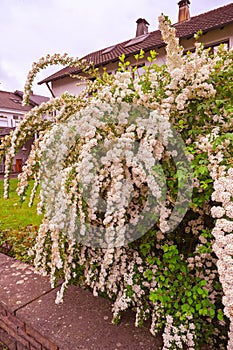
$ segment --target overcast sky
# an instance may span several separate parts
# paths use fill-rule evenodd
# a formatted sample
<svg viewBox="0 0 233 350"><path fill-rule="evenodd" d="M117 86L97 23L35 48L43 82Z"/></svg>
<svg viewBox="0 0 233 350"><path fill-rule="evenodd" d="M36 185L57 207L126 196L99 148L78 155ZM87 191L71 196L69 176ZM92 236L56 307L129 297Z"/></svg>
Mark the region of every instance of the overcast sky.
<svg viewBox="0 0 233 350"><path fill-rule="evenodd" d="M110 46L114 44L134 37L136 32L136 20L141 17L146 19L150 23L149 32L158 29L158 16L162 13L169 16L173 23L177 22L178 12L178 0L83 0L0 0L0 90L13 91L23 89L27 74L33 62L46 54L63 53L67 52L71 56L83 57L87 53ZM190 11L193 16L233 2L228 0L191 0ZM38 81L51 74L55 68L44 71L39 75L33 87L34 93L50 96L48 89L37 85ZM57 66L56 70L62 68Z"/></svg>

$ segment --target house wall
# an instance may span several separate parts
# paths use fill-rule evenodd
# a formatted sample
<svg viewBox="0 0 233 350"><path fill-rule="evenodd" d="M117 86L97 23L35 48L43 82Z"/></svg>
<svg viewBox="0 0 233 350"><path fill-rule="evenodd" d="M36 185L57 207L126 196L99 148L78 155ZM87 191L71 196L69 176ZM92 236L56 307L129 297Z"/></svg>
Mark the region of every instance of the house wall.
<svg viewBox="0 0 233 350"><path fill-rule="evenodd" d="M0 111L0 127L15 127L18 123L18 119L19 121L22 117L23 119L24 113L22 112L20 112L16 110L13 110L1 108Z"/></svg>
<svg viewBox="0 0 233 350"><path fill-rule="evenodd" d="M229 47L233 47L233 24L230 24L220 28L210 31L205 34L201 36L200 40L205 46L217 44L224 41L229 41ZM81 91L85 88L85 84L82 80L66 77L52 82L52 89L55 95L55 96L59 96L66 91L77 96L79 95ZM184 48L185 52L186 51L193 49L195 41L193 36L188 39L182 39L180 43ZM166 62L166 55L165 48L161 48L157 50L158 54L157 59L157 64L161 65ZM108 73L115 73L118 68L118 62L116 62L107 64L105 67ZM127 58L131 63L131 65L135 65L136 61L133 55ZM138 63L143 63L149 66L149 62L145 59L149 56L146 53L145 58ZM76 85L78 82L78 86Z"/></svg>
<svg viewBox="0 0 233 350"><path fill-rule="evenodd" d="M85 87L85 83L83 81L73 78L69 77L65 77L65 78L57 80L53 82L52 83L52 90L56 97L61 95L66 91L77 96L79 95L84 88Z"/></svg>
<svg viewBox="0 0 233 350"><path fill-rule="evenodd" d="M6 108L0 108L0 128L12 128L16 127L19 122L19 120L23 118L24 114L24 112L19 111L15 110L11 110ZM22 171L22 167L25 163L27 159L30 152L33 139L31 139L21 148L14 158L12 166L12 171L18 173ZM0 163L0 173L4 173L4 162L3 159Z"/></svg>
<svg viewBox="0 0 233 350"><path fill-rule="evenodd" d="M17 173L18 173L22 172L22 168L25 164L28 158L31 148L34 139L31 139L27 141L19 151L14 158L12 165L12 172ZM4 163L3 159L0 163L0 174L3 173L4 173Z"/></svg>

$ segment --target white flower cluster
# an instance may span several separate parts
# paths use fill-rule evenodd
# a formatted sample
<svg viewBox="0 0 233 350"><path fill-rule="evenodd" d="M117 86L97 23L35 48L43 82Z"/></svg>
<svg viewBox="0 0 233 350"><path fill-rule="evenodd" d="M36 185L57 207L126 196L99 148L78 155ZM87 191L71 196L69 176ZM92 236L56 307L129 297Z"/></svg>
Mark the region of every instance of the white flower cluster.
<svg viewBox="0 0 233 350"><path fill-rule="evenodd" d="M88 63L84 60L81 61L77 58L75 58L69 57L67 53L66 53L62 55L55 53L57 54L52 55L52 56L48 54L46 57L41 57L39 61L33 63L32 68L29 72L27 78L24 89L23 104L24 105L28 104L31 92L31 87L36 76L40 70L45 68L49 66L50 65L56 65L58 64L67 65L81 69L87 68L89 67Z"/></svg>
<svg viewBox="0 0 233 350"><path fill-rule="evenodd" d="M225 307L224 310L225 315L230 319L230 330L228 334L229 338L228 345L229 350L233 348L233 334L231 330L233 322L233 287L232 283L233 271L233 237L232 233L233 229L233 224L232 220L233 216L233 205L232 201L233 191L233 170L231 167L227 172L226 166L221 164L224 158L224 153L223 142L227 150L225 141L221 142L217 147L213 146L219 136L219 127L216 128L213 128L212 133L199 137L199 139L196 143L198 149L207 153L209 163L208 168L211 176L214 181L214 190L211 197L212 201L218 204L211 207L210 210L211 216L216 219L215 226L212 231L214 239L212 243L212 248L217 257L217 261L215 263L217 267L220 281L223 289L223 296L222 301ZM210 294L210 298L214 301L217 295L216 291L213 290L211 280L214 281L215 275L214 271L207 268L206 272L210 271L207 282ZM198 265L193 261L196 259L190 258L191 268ZM201 239L205 244L205 240ZM208 260L212 260L210 256Z"/></svg>
<svg viewBox="0 0 233 350"><path fill-rule="evenodd" d="M211 59L206 51L200 51L200 44L196 43L196 50L194 54L184 56L182 47L179 46L179 40L176 36L176 31L174 27L168 27L166 18L163 15L159 17L159 23L163 38L166 44L167 58L166 62L170 75L170 82L167 86L166 97L162 100L162 105L168 116L171 110L177 110L185 113L187 106L192 99L199 99L206 97L214 96L216 92L212 84L207 82L215 64L215 60Z"/></svg>
<svg viewBox="0 0 233 350"><path fill-rule="evenodd" d="M230 168L225 174L225 176L222 175L214 179L214 191L212 197L213 200L221 205L213 207L211 211L212 216L217 219L215 227L212 232L216 242L213 245L213 249L218 258L217 264L219 276L224 292L223 303L225 307L224 310L225 315L230 319L231 324L229 334L228 350L233 349L233 334L232 330L233 320L233 264L233 220L232 222L233 214L233 168Z"/></svg>
<svg viewBox="0 0 233 350"><path fill-rule="evenodd" d="M20 182L19 194L22 193L27 183L26 178L31 174L33 166L36 162L34 157L40 157L40 161L41 201L38 209L45 208L45 214L43 224L38 233L37 243L35 248L36 256L35 263L38 270L46 271L46 260L42 251L46 248L45 236L50 236L51 242L51 260L50 267L51 283L54 284L56 269L65 269L65 287L71 277L70 268L72 261L73 247L76 241L87 246L108 248L102 268L106 269L112 263L112 249L126 244L138 238L137 234L142 235L143 230L136 234L136 227L139 221L143 219L142 213L145 212L146 217L154 218L153 222L160 217L160 228L166 232L166 221L169 214L166 210L163 194L164 179L153 170L153 166L161 159L164 148L172 135L169 122L155 112L148 112L145 108L143 112L148 114L139 117L130 123L130 119L137 110L126 104L114 106L92 103L92 106L69 118L61 125L55 124L42 140L37 141L37 153L33 150ZM64 237L68 237L68 257L63 260L59 248ZM72 165L64 168L64 163L69 156L72 160ZM117 120L115 124L108 125L108 119L113 117ZM106 275L102 274L100 278L103 287ZM148 190L151 194L152 201L148 204ZM57 300L62 299L61 291Z"/></svg>
<svg viewBox="0 0 233 350"><path fill-rule="evenodd" d="M189 330L182 324L178 327L174 325L173 324L173 317L167 314L166 319L166 324L165 329L163 335L164 344L162 350L169 350L173 348L174 346L178 349L183 349L183 344L186 344L189 350L194 350L195 348L195 325L191 322L190 322L189 326ZM191 317L190 316L190 321L191 321Z"/></svg>
<svg viewBox="0 0 233 350"><path fill-rule="evenodd" d="M58 98L50 99L49 102L40 104L39 106L35 107L25 114L24 117L16 127L13 132L10 145L6 153L4 181L4 198L8 198L9 183L9 175L11 171L11 167L12 161L18 150L25 142L28 138L28 136L33 136L34 132L41 134L41 138L46 137L46 131L48 131L53 123L59 123L66 120L67 117L73 114L78 110L86 106L89 100L83 100L86 93L85 91L81 94L79 99L67 93L65 93ZM29 166L24 169L25 171L23 178L25 179L30 177L32 172L31 168L35 164L29 164ZM20 195L23 193L27 184L26 182L21 186ZM66 110L64 109L64 105L66 105ZM37 152L39 152L40 148Z"/></svg>
<svg viewBox="0 0 233 350"><path fill-rule="evenodd" d="M167 25L167 20L164 15L160 15L162 16L159 16L159 27L162 33L162 36L164 41L167 45L166 49L167 55L167 61L166 63L170 72L172 72L178 68L179 70L183 65L183 49L179 44L179 40L177 36L176 38L176 30L174 27L170 26Z"/></svg>

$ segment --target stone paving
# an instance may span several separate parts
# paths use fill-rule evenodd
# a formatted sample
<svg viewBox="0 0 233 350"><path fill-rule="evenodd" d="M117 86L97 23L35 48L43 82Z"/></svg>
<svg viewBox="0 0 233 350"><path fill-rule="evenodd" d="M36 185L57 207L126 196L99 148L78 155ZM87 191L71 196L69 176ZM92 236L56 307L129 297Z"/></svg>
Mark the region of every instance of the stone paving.
<svg viewBox="0 0 233 350"><path fill-rule="evenodd" d="M101 297L94 297L90 291L82 289L76 286L70 286L65 294L64 303L55 305L55 296L59 286L55 290L51 288L47 277L36 275L31 267L0 253L0 349L4 349L1 344L8 335L9 339L9 349L18 350L30 349L47 350L141 350L157 350L161 349L162 342L160 337L156 338L149 333L149 324L137 329L134 325L135 314L130 311L124 312L121 322L118 326L112 324L111 302ZM1 339L1 330L5 335Z"/></svg>

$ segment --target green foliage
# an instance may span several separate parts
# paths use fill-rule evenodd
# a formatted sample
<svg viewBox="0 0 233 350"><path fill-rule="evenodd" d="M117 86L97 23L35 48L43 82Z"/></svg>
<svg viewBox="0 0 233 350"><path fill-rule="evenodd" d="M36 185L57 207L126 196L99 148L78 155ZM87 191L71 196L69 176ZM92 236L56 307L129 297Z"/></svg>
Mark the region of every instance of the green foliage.
<svg viewBox="0 0 233 350"><path fill-rule="evenodd" d="M166 244L162 246L163 253L161 258L154 257L153 260L149 259L149 263L153 262L158 268L155 275L157 286L154 290L150 292L150 300L154 303L161 304L162 313L160 316L159 328L161 329L166 320L165 316L168 315L173 316L174 324L177 325L186 321L189 316L200 331L198 334L199 340L203 341L203 335L206 341L208 341L209 325L205 325L203 317L215 318L215 306L208 300L208 290L205 288L206 280L201 279L191 274L185 261L181 259L179 252L176 246ZM149 281L152 277L152 271L148 270L146 276ZM203 328L206 328L204 334L203 332Z"/></svg>
<svg viewBox="0 0 233 350"><path fill-rule="evenodd" d="M197 31L197 32L194 36L195 40L198 41L202 35L204 33L202 32L204 31L201 30Z"/></svg>
<svg viewBox="0 0 233 350"><path fill-rule="evenodd" d="M39 227L30 225L20 229L10 229L4 230L0 227L0 252L8 255L24 262L28 263L33 264L33 257L28 254L35 244L38 228Z"/></svg>
<svg viewBox="0 0 233 350"><path fill-rule="evenodd" d="M127 69L130 65L130 61L125 61L126 56L124 55L126 54L122 54L119 58L119 71L122 71L123 72L127 70Z"/></svg>

